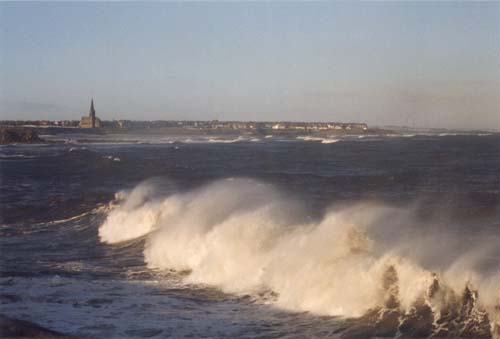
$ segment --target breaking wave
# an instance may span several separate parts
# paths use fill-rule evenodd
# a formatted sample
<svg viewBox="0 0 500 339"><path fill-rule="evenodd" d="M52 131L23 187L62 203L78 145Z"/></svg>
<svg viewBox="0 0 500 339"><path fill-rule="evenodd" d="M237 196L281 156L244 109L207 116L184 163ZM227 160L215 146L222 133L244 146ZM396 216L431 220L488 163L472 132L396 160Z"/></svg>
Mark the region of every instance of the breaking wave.
<svg viewBox="0 0 500 339"><path fill-rule="evenodd" d="M500 321L500 276L497 263L491 259L499 257L500 247L496 234L464 237L458 232L421 222L412 209L401 209L374 203L364 203L332 208L316 219L309 218L299 203L288 198L268 184L246 179L218 181L193 191L162 196L150 182L139 184L132 192L119 192L99 230L101 242L114 243L145 237L144 257L148 267L186 272L185 282L212 285L230 293L255 295L270 291L275 305L284 309L355 318L364 324L362 328L366 336L438 336L489 337L498 335L497 325Z"/></svg>
<svg viewBox="0 0 500 339"><path fill-rule="evenodd" d="M338 139L327 138L308 136L299 136L295 139L306 141L318 141L324 144L328 144L337 142L340 140Z"/></svg>
<svg viewBox="0 0 500 339"><path fill-rule="evenodd" d="M339 141L338 139L328 139L326 138L322 140L321 143L326 144L335 143Z"/></svg>
<svg viewBox="0 0 500 339"><path fill-rule="evenodd" d="M232 139L214 138L210 138L209 137L208 142L213 143L234 143L244 141L246 141L246 139L240 136L241 137L239 137Z"/></svg>
<svg viewBox="0 0 500 339"><path fill-rule="evenodd" d="M32 159L37 157L34 155L16 154L0 154L0 160L19 160Z"/></svg>

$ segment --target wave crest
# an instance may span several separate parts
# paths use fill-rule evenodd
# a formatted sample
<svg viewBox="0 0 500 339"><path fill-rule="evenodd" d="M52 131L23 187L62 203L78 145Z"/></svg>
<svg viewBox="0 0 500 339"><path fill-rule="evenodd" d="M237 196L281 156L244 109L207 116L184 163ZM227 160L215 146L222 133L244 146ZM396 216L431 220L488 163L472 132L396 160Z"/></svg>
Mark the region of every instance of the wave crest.
<svg viewBox="0 0 500 339"><path fill-rule="evenodd" d="M159 196L154 194L154 187L148 184L140 184L132 192L124 193L109 213L99 232L102 242L114 243L146 235L144 258L149 267L190 272L185 278L187 282L214 285L227 292L245 294L266 291L274 293L276 305L286 309L349 317L359 317L369 322L374 333L446 334L466 336L469 332L481 337L487 330L496 332L496 324L500 321L498 284L500 277L493 268L483 269L481 261L500 249L494 240L481 239L482 252L465 246L468 240L455 234L444 233L445 244L436 234L427 234L412 209L401 209L370 203L362 203L329 210L321 219L309 219L298 203L290 200L271 186L254 180L235 179L219 181L190 192Z"/></svg>

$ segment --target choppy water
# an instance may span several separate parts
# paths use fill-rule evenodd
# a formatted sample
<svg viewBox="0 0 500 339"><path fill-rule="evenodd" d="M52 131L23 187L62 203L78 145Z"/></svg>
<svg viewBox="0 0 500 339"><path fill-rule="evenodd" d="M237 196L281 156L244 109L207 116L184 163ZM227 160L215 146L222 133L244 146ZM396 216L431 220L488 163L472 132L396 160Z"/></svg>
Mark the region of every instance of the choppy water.
<svg viewBox="0 0 500 339"><path fill-rule="evenodd" d="M1 313L67 333L102 338L224 337L237 338L327 338L379 336L424 337L433 335L453 337L477 337L495 335L500 318L500 139L498 135L460 135L348 136L341 138L226 137L118 136L61 135L54 137L66 143L39 145L13 145L0 147L1 191Z"/></svg>

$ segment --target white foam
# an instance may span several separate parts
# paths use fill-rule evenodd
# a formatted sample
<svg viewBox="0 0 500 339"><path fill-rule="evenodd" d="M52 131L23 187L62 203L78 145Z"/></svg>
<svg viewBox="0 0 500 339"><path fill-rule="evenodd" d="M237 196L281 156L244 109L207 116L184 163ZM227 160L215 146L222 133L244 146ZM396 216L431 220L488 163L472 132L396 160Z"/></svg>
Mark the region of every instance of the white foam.
<svg viewBox="0 0 500 339"><path fill-rule="evenodd" d="M321 143L326 144L335 143L339 141L338 139L323 139L321 142Z"/></svg>
<svg viewBox="0 0 500 339"><path fill-rule="evenodd" d="M17 154L0 154L0 159L8 159L12 160L17 159L32 159L37 157L33 155Z"/></svg>
<svg viewBox="0 0 500 339"><path fill-rule="evenodd" d="M310 141L321 141L325 139L320 137L306 136L298 136L295 138L299 140Z"/></svg>
<svg viewBox="0 0 500 339"><path fill-rule="evenodd" d="M297 136L296 140L297 138L298 140L311 141L318 141L322 143L322 144L326 144L335 143L339 141L339 139L326 138L309 136Z"/></svg>
<svg viewBox="0 0 500 339"><path fill-rule="evenodd" d="M240 136L234 139L213 138L209 138L208 141L208 142L213 143L234 143L243 141L247 141L247 139L242 136Z"/></svg>
<svg viewBox="0 0 500 339"><path fill-rule="evenodd" d="M473 255L465 249L470 240L446 233L444 237L424 233L412 211L365 203L329 210L319 220L306 222L300 216L300 207L269 186L253 180L233 179L220 181L194 191L161 198L152 198L151 189L146 184L139 185L133 192L123 194L124 201L111 211L98 232L103 242L114 243L146 235L144 258L149 267L159 269L189 271L186 282L217 286L226 292L246 294L264 290L276 292L276 304L282 308L331 315L358 316L383 302L382 277L389 266L393 266L398 273L400 300L403 308L408 309L430 286L435 271L444 282L459 294L466 283L479 288L482 305L495 313L495 304L500 298L500 292L495 287L500 278L498 274L481 273L478 262L492 253L492 248L485 247L488 237L481 241L482 252ZM499 249L495 239L489 239L495 251Z"/></svg>

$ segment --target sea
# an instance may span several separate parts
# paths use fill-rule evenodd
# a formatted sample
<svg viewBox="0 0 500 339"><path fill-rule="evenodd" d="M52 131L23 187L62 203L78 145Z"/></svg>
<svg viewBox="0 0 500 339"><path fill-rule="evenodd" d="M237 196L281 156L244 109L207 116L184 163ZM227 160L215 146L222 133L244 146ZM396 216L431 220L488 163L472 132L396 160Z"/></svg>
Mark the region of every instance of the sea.
<svg viewBox="0 0 500 339"><path fill-rule="evenodd" d="M0 313L8 318L23 320L69 335L92 338L425 338L429 337L498 338L500 321L500 135L493 133L418 133L411 134L323 136L245 136L57 133L43 136L49 142L42 144L17 144L0 146Z"/></svg>

